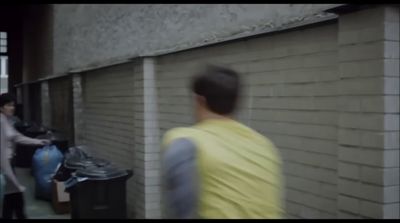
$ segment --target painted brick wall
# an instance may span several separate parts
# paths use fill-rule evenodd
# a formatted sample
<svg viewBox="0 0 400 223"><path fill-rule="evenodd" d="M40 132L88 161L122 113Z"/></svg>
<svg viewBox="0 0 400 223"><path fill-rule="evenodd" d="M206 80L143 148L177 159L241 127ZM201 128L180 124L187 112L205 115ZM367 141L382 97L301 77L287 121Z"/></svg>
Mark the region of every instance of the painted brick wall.
<svg viewBox="0 0 400 223"><path fill-rule="evenodd" d="M243 94L236 118L270 138L277 145L284 161L287 218L398 218L399 166L399 110L399 65L398 8L381 7L339 16L339 22L330 22L243 40L229 42L207 47L194 49L158 57L137 59L131 63L104 68L83 74L80 89L78 76L74 87L77 108L82 107L83 130L81 134L84 142L95 149L96 154L112 160L135 170L135 177L128 182L128 209L130 218L161 218L160 157L159 141L164 132L173 127L189 125L194 122L189 87L190 76L204 64L209 63L225 65L243 73Z"/></svg>
<svg viewBox="0 0 400 223"><path fill-rule="evenodd" d="M42 124L45 126L51 126L51 116L49 90L49 86L47 81L41 83L41 105L42 111L41 109L42 120Z"/></svg>
<svg viewBox="0 0 400 223"><path fill-rule="evenodd" d="M73 103L73 94L71 86L72 84L72 80L70 76L65 76L58 78L52 79L48 81L48 87L51 116L51 122L50 126L61 133L68 141L69 145L73 145L74 139L74 134Z"/></svg>
<svg viewBox="0 0 400 223"><path fill-rule="evenodd" d="M135 163L136 183L135 181L136 218L156 219L161 217L161 202L160 177L159 173L160 163L160 152L159 141L160 141L158 124L157 97L157 93L155 83L155 61L152 57L135 60L136 68L134 72L135 82L134 91L135 99L135 156L136 160Z"/></svg>
<svg viewBox="0 0 400 223"><path fill-rule="evenodd" d="M135 157L134 150L135 146L134 129L135 125L134 112L134 78L133 71L135 66L131 63L123 64L92 71L82 74L82 84L83 112L81 116L84 121L82 135L84 144L88 146L94 155L109 160L123 168L133 169L135 164ZM132 217L134 212L135 199L134 176L128 180L127 187L127 199L129 216Z"/></svg>
<svg viewBox="0 0 400 223"><path fill-rule="evenodd" d="M190 77L197 68L199 63L214 63L229 66L243 73L243 96L236 116L243 122L254 128L275 142L281 153L285 162L287 209L289 217L300 218L336 218L337 174L337 151L336 147L337 131L337 108L338 98L337 83L339 79L337 68L337 24L334 23L267 36L217 45L210 47L192 50L160 57L157 64L157 81L159 100L159 115L161 133L172 127L187 125L193 122L191 100L188 89Z"/></svg>
<svg viewBox="0 0 400 223"><path fill-rule="evenodd" d="M338 156L339 160L338 169L339 178L338 191L339 218L399 218L399 48L399 7L378 7L339 16L339 31L338 35L339 47L340 92L338 129Z"/></svg>
<svg viewBox="0 0 400 223"><path fill-rule="evenodd" d="M73 74L72 79L72 93L73 103L74 131L74 144L77 145L83 145L84 143L84 136L83 138L84 128L83 107L83 101L82 82L82 78L81 74Z"/></svg>

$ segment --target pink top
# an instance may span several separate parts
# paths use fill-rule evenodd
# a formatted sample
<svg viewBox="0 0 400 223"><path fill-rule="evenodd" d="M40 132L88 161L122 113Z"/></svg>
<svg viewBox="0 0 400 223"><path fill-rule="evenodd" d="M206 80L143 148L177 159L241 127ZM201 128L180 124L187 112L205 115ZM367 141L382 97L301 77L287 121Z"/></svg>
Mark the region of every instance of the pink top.
<svg viewBox="0 0 400 223"><path fill-rule="evenodd" d="M42 145L41 140L31 138L24 136L15 129L8 118L4 114L0 113L0 119L1 129L0 133L1 135L0 140L1 144L0 149L0 171L5 175L6 183L5 194L7 194L19 192L18 187L21 185L15 175L12 169L11 164L11 158L15 155L14 149L16 143L20 144L31 145Z"/></svg>

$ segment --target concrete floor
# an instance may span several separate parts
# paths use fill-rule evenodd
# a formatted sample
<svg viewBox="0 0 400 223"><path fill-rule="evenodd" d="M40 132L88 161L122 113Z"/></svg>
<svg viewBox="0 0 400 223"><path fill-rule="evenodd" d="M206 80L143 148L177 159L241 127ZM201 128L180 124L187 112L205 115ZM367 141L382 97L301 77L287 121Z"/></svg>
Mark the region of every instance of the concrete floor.
<svg viewBox="0 0 400 223"><path fill-rule="evenodd" d="M24 168L16 168L17 177L21 182L27 189L24 195L26 204L25 205L27 218L32 219L71 219L70 214L59 215L54 212L52 207L51 202L40 200L35 199L34 194L34 179L30 173L30 169Z"/></svg>

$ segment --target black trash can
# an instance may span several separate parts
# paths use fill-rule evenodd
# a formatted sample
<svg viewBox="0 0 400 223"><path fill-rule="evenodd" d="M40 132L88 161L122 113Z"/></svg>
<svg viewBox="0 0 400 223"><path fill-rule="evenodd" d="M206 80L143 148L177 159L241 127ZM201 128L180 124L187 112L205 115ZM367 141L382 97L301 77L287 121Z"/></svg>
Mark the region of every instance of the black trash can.
<svg viewBox="0 0 400 223"><path fill-rule="evenodd" d="M14 126L17 131L24 135L26 135L26 130L32 126L32 124L28 122L22 121L18 121L16 122L15 122Z"/></svg>
<svg viewBox="0 0 400 223"><path fill-rule="evenodd" d="M17 167L24 168L31 168L32 166L32 159L34 154L37 149L41 147L42 146L27 145L23 145L19 144L15 146L17 147L16 148L15 164Z"/></svg>
<svg viewBox="0 0 400 223"><path fill-rule="evenodd" d="M72 177L72 175L76 170L84 168L88 165L93 165L94 162L91 163L84 160L90 159L90 156L83 151L80 145L76 147L73 147L66 149L66 153L64 155L64 160L62 164L58 168L52 180L53 185L52 192L53 192L52 199L52 204L54 211L58 214L65 214L70 213L71 208L69 196L65 197L63 188L66 181ZM63 192L58 191L63 189ZM58 185L62 184L63 186Z"/></svg>
<svg viewBox="0 0 400 223"><path fill-rule="evenodd" d="M43 126L37 125L38 124L33 124L33 125L25 130L25 135L32 138L36 138L37 136L42 135L47 133L48 129Z"/></svg>
<svg viewBox="0 0 400 223"><path fill-rule="evenodd" d="M94 165L76 171L73 177L70 178L65 184L67 193L70 193L71 207L71 219L127 219L126 182L134 173L130 170L121 170L112 165L103 166L101 167Z"/></svg>

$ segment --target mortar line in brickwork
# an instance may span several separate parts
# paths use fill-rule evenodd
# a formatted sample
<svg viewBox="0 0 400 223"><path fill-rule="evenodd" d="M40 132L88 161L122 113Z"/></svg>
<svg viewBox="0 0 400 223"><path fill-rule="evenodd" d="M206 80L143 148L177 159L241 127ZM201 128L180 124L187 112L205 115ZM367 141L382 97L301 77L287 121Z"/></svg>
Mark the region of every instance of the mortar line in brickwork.
<svg viewBox="0 0 400 223"><path fill-rule="evenodd" d="M301 204L297 202L292 200L287 200L289 201L296 204L309 208L315 210L322 212L324 212L328 214L332 214L334 215L337 213L335 212L330 212L326 210L322 209L318 207L319 208L315 207L312 207L310 206L306 203Z"/></svg>
<svg viewBox="0 0 400 223"><path fill-rule="evenodd" d="M325 142L337 144L337 139L327 139L313 138L301 136L295 135L288 135L273 133L268 133L269 136L271 136L271 138L274 138L270 135L276 135L279 137L284 137L297 138L303 140L304 140L305 137L305 140L318 141L323 141Z"/></svg>
<svg viewBox="0 0 400 223"><path fill-rule="evenodd" d="M340 76L338 81L345 80L356 80L363 79L361 80L372 79L383 79L388 78L397 79L400 77L396 75L392 76L390 76L386 74L385 75L383 70L381 74L372 75L362 76L364 75L350 76Z"/></svg>
<svg viewBox="0 0 400 223"><path fill-rule="evenodd" d="M376 39L364 41L353 42L343 43L339 43L339 40L338 43L338 47L349 46L363 46L370 45L376 43L382 43L383 46L384 44L384 42L395 42L395 43L399 42L398 40L384 39L388 37L382 36L384 37L379 37L379 39ZM356 32L362 30L365 30L363 29L358 29L356 30L351 30Z"/></svg>
<svg viewBox="0 0 400 223"><path fill-rule="evenodd" d="M400 96L397 94L383 94L372 93L368 94L345 94L327 95L318 95L300 96L252 96L256 98L267 99L276 99L278 98L283 99L281 98L289 99L287 98L293 99L297 99L302 98L307 99L314 98L318 99L325 98L340 99L340 97L349 97L347 96L354 97L358 96L362 97L377 96L381 97L386 96Z"/></svg>
<svg viewBox="0 0 400 223"><path fill-rule="evenodd" d="M382 56L379 56L377 57L365 59L358 59L342 60L338 61L338 65L342 64L343 63L358 62L363 62L371 60L388 60L393 59L395 60L399 58L390 58ZM340 58L339 56L338 58Z"/></svg>
<svg viewBox="0 0 400 223"><path fill-rule="evenodd" d="M329 197L325 195L324 196L321 192L321 194L319 194L312 192L296 188L289 186L287 186L287 189L295 190L299 192L305 193L313 195L317 197L321 197L321 198L333 201L336 201L337 197ZM334 186L338 186L336 185L331 185ZM288 199L289 198L285 199L288 200ZM299 178L301 178L300 176Z"/></svg>
<svg viewBox="0 0 400 223"><path fill-rule="evenodd" d="M304 122L288 121L284 121L268 119L258 118L254 118L251 120L255 121L268 122L277 123L292 124L299 125L316 126L320 126L333 127L337 128L339 126L336 124L326 124L314 123L310 124L310 122Z"/></svg>
<svg viewBox="0 0 400 223"><path fill-rule="evenodd" d="M313 155L320 155L327 156L331 158L335 158L336 156L336 154L322 153L310 151L297 149L293 148L291 148L283 146L279 146L279 144L277 144L278 149L282 149L294 151L298 152L302 152L307 153ZM296 164L300 164L305 165L310 167L326 169L327 170L336 170L329 167L326 167L314 164L307 163L303 162L300 162L296 160L287 160L289 161Z"/></svg>
<svg viewBox="0 0 400 223"><path fill-rule="evenodd" d="M372 130L360 128L355 128L343 127L339 125L338 128L338 130L346 130L355 131L371 133L397 133L400 131L398 130ZM382 127L384 122L385 121L382 121Z"/></svg>
<svg viewBox="0 0 400 223"><path fill-rule="evenodd" d="M315 165L304 162L303 163L298 161L292 160L286 160L284 161L296 164L303 165L313 168L317 168L322 169L326 171L330 171L334 172L338 170L336 168L332 168L322 167L319 165ZM333 156L331 157L335 157L337 156ZM328 183L330 182L326 182L324 183Z"/></svg>
<svg viewBox="0 0 400 223"><path fill-rule="evenodd" d="M398 185L388 185L378 184L370 182L362 181L361 179L357 181L359 181L359 182L370 186L383 187L387 187L400 186ZM342 179L355 181L355 179L344 176L337 176L340 177Z"/></svg>
<svg viewBox="0 0 400 223"><path fill-rule="evenodd" d="M393 166L387 167L385 167L381 165L376 165L376 166L363 163L356 163L351 161L341 160L338 159L338 162L343 163L349 164L356 165L360 167L367 167L375 169L387 169L400 168L398 167ZM365 184L374 185L375 185L374 183L366 182L365 183ZM353 179L349 179L349 180L356 181L358 180ZM392 149L395 150L399 150L397 149ZM381 186L383 185L378 185ZM346 179L348 179L347 177Z"/></svg>
<svg viewBox="0 0 400 223"><path fill-rule="evenodd" d="M361 197L356 197L352 195L347 194L343 194L339 192L338 195L347 197L355 199L362 201L363 201L379 204L396 204L400 202L387 203L378 201L374 201ZM381 185L380 187L382 187Z"/></svg>
<svg viewBox="0 0 400 223"><path fill-rule="evenodd" d="M306 138L311 139L324 140L329 141L333 141L337 138L336 137L334 138L318 137L305 136L299 135L288 134L284 134L279 132L273 132L266 130L262 130L256 129L257 131L268 135L268 134L272 134L286 136L290 136Z"/></svg>

